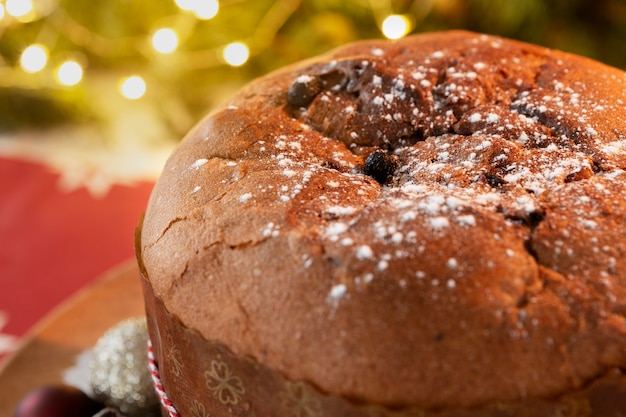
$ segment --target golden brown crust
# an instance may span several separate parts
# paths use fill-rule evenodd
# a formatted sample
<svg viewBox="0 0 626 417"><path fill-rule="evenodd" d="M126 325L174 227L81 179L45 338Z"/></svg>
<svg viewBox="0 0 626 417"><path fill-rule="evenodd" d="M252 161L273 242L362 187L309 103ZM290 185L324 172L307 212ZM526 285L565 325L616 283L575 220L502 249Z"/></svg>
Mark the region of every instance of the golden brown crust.
<svg viewBox="0 0 626 417"><path fill-rule="evenodd" d="M189 329L169 313L161 301L155 296L147 280L143 280L148 326L154 340L153 351L159 360L158 367L160 379L170 399L181 416L213 416L217 417L236 416L254 417L277 416L328 417L574 417L621 417L626 411L626 373L618 368L611 369L578 389L568 391L562 395L548 398L527 398L511 401L497 401L474 407L461 407L449 406L434 410L416 406L389 408L373 403L352 401L336 395L323 393L307 382L289 380L274 370L250 358L235 355L226 347L217 343L209 343L195 331ZM164 409L164 416L170 416Z"/></svg>
<svg viewBox="0 0 626 417"><path fill-rule="evenodd" d="M227 346L236 355L247 356L293 380L306 380L324 392L387 406L463 407L528 398L546 398L577 389L612 368L626 368L626 156L626 77L622 71L576 56L503 39L464 32L451 32L413 36L395 42L371 41L354 44L255 81L196 126L170 158L150 200L142 230L140 256L155 294L180 321L212 342ZM382 150L375 163L367 156Z"/></svg>

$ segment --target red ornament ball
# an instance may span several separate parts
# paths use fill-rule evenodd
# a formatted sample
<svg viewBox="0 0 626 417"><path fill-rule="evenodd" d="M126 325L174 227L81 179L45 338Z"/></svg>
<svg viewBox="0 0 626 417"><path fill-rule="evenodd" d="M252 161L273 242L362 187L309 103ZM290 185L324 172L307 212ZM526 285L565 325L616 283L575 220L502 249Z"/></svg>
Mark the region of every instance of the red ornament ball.
<svg viewBox="0 0 626 417"><path fill-rule="evenodd" d="M14 413L14 417L90 417L102 409L104 406L94 400L78 389L70 386L62 385L55 385L53 386L42 386L33 390L23 398Z"/></svg>

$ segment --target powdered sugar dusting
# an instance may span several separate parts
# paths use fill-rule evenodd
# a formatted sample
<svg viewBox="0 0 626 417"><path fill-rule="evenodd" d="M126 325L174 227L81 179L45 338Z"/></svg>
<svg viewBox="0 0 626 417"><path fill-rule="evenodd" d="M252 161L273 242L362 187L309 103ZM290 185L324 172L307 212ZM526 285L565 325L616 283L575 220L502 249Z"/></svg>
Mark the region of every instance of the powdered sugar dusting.
<svg viewBox="0 0 626 417"><path fill-rule="evenodd" d="M446 228L449 226L449 221L447 217L439 216L435 217L434 217L429 220L430 224L430 226L433 230L437 230L441 229Z"/></svg>
<svg viewBox="0 0 626 417"><path fill-rule="evenodd" d="M250 193L245 193L239 197L239 202L244 203L251 199L252 198L252 194Z"/></svg>
<svg viewBox="0 0 626 417"><path fill-rule="evenodd" d="M334 299L340 298L344 296L347 292L347 288L345 284L340 284L333 286L330 292L329 296Z"/></svg>
<svg viewBox="0 0 626 417"><path fill-rule="evenodd" d="M202 158L197 160L189 167L193 169L198 169L202 166L206 164L208 161L208 159L204 158Z"/></svg>
<svg viewBox="0 0 626 417"><path fill-rule="evenodd" d="M528 89L528 84L534 82L522 72L509 74L517 93L497 98L509 104L493 103L483 97L488 87L481 83L490 68L497 68L505 62L490 62L487 55L476 61L450 60L450 51L442 49L431 52L421 61L409 61L405 67L399 66L393 78L379 68L377 58L387 54L381 47L371 51L373 60L360 60L358 76L371 73L370 82L359 87L362 101L341 95L341 90L332 88L301 115L313 131L321 129L313 115L317 107L326 109L321 114L343 113L350 116L344 141L354 142L348 149L372 136L392 149L399 162L392 179L383 185L374 207L388 214L365 229L371 241L363 244L358 235L364 230L358 221L364 210L362 204L335 198L333 193L342 193L346 177L358 178L362 174L356 164L339 176L325 181L322 215L330 220L321 233L323 238L350 251L358 262L367 263L374 274L390 271L395 260L409 256L402 250L380 253L381 246L417 244L420 235L450 236L483 228L485 216L501 215L510 226L518 223L531 224L543 216L545 195L598 175L610 175L611 169L599 174L589 149L602 153L603 158L622 157L626 151L625 134L605 141L599 126L590 122L590 111L610 112L611 103L597 101L574 86L553 79L539 90ZM456 256L442 261L448 270L463 275L463 267ZM483 46L492 50L505 50L506 44L486 37ZM424 137L420 140L394 143L394 135L407 138L415 129ZM366 187L352 186L356 196L370 195ZM358 125L362 113L373 123L366 129ZM595 227L594 220L580 218L581 225L589 230ZM449 289L458 288L457 278L441 281ZM355 282L364 286L368 281L362 274L355 277ZM332 160L341 162L346 157L335 151ZM589 145L582 146L579 137L589 138ZM504 256L514 258L515 252L508 248ZM333 63L330 67L336 70L341 63Z"/></svg>
<svg viewBox="0 0 626 417"><path fill-rule="evenodd" d="M265 136L245 151L257 151L268 164L265 181L235 197L242 206L262 203L286 212L298 233L283 229L284 218L264 220L257 230L262 239L289 238L290 233L313 235L332 270L342 271L341 281L352 280L356 290L376 282L379 275L393 280L409 259L418 259L431 267L397 278L398 288L407 289L414 280L454 292L467 285L466 275L474 273L457 240L467 241L471 245L474 239L488 240L496 252L482 254L485 268L496 268L502 257L515 262L525 252L526 242L499 248L512 234L525 240L551 211L546 208L551 196L603 178L620 178L626 156L626 130L608 129L603 121L621 111L619 101L595 97L587 86L567 80L568 63L530 54L528 63L508 51L511 47L497 39L476 37L470 48L462 50L455 46L414 53L412 57L378 45L368 50L369 56L334 60L326 65L313 66L293 80L321 90L311 91L310 104L285 108L285 118L276 134L269 127ZM383 149L395 164L379 178L366 173L367 156ZM570 224L590 232L603 230L603 223L583 212ZM247 174L243 160L227 161L233 173L223 184L240 181ZM334 284L327 294L333 306L348 293L346 284ZM567 254L567 245L554 243L551 250ZM201 157L189 165L196 170L209 161ZM313 267L314 254L302 261L305 268ZM427 276L437 264L442 276ZM506 76L496 71L506 66Z"/></svg>
<svg viewBox="0 0 626 417"><path fill-rule="evenodd" d="M356 255L357 259L361 260L368 259L372 259L374 254L370 246L367 245L363 245L357 248L357 250Z"/></svg>

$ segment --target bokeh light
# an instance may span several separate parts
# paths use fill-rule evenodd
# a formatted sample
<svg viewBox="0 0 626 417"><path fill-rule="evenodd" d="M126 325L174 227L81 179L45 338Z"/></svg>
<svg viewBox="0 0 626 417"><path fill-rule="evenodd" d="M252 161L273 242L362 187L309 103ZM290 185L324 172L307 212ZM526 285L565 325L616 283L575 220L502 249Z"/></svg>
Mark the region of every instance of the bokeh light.
<svg viewBox="0 0 626 417"><path fill-rule="evenodd" d="M219 2L216 0L201 0L197 1L193 11L197 18L203 20L207 20L211 19L216 16L219 10Z"/></svg>
<svg viewBox="0 0 626 417"><path fill-rule="evenodd" d="M247 62L249 58L250 53L249 49L247 45L241 42L234 42L229 44L224 48L223 53L223 58L229 65L234 66L240 66Z"/></svg>
<svg viewBox="0 0 626 417"><path fill-rule="evenodd" d="M197 0L175 0L176 5L182 10L189 11L193 11L196 6Z"/></svg>
<svg viewBox="0 0 626 417"><path fill-rule="evenodd" d="M6 10L8 14L14 17L20 17L25 16L32 12L34 7L31 0L6 0Z"/></svg>
<svg viewBox="0 0 626 417"><path fill-rule="evenodd" d="M384 19L381 27L383 35L389 39L399 39L408 34L411 29L411 23L409 19L404 15L390 15Z"/></svg>
<svg viewBox="0 0 626 417"><path fill-rule="evenodd" d="M152 44L155 50L159 52L164 54L168 54L173 52L177 49L179 41L177 33L173 30L168 28L163 28L158 30L153 34L152 39Z"/></svg>
<svg viewBox="0 0 626 417"><path fill-rule="evenodd" d="M145 82L143 78L137 75L133 75L122 80L120 86L120 92L122 96L128 99L135 100L143 97L146 92L147 87Z"/></svg>
<svg viewBox="0 0 626 417"><path fill-rule="evenodd" d="M35 73L40 71L46 66L48 59L48 53L45 47L41 45L35 44L26 48L22 53L20 60L20 65L24 71L31 73Z"/></svg>
<svg viewBox="0 0 626 417"><path fill-rule="evenodd" d="M81 65L77 62L72 60L68 60L61 64L58 68L56 74L57 81L62 85L71 86L78 84L81 80L83 76L83 69Z"/></svg>

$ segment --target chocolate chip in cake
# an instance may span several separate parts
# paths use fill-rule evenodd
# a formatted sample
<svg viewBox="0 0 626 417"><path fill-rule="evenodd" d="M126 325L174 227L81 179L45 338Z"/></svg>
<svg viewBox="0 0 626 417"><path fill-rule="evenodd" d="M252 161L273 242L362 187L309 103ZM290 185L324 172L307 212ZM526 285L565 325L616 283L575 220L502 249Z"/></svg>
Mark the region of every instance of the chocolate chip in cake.
<svg viewBox="0 0 626 417"><path fill-rule="evenodd" d="M373 178L381 184L385 184L392 175L398 166L398 162L396 157L383 150L376 150L367 157L364 164L364 173Z"/></svg>
<svg viewBox="0 0 626 417"><path fill-rule="evenodd" d="M502 179L500 175L488 172L484 172L484 177L486 181L491 187L496 188L503 186L507 182L503 179Z"/></svg>
<svg viewBox="0 0 626 417"><path fill-rule="evenodd" d="M287 100L290 106L299 108L308 106L319 93L322 89L322 82L318 76L303 75L298 77L290 87L288 91Z"/></svg>

